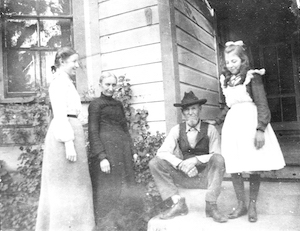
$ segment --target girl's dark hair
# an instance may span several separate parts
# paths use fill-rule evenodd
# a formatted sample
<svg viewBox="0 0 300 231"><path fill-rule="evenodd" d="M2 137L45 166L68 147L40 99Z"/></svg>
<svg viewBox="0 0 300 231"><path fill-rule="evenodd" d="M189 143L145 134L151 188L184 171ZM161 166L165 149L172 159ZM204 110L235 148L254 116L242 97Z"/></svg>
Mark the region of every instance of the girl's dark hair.
<svg viewBox="0 0 300 231"><path fill-rule="evenodd" d="M250 68L250 65L248 56L244 47L239 45L235 45L231 44L233 45L226 46L224 50L223 64L223 68L222 73L225 77L224 85L227 86L228 82L230 79L232 75L232 73L227 69L225 59L225 54L228 54L233 52L236 55L241 59L240 75L241 79L241 84L244 83L246 76L247 72Z"/></svg>
<svg viewBox="0 0 300 231"><path fill-rule="evenodd" d="M51 71L54 72L55 72L58 67L60 67L61 63L61 61L68 59L69 57L75 54L77 54L77 53L73 48L69 47L63 47L59 49L58 50L55 56L54 66L51 67Z"/></svg>

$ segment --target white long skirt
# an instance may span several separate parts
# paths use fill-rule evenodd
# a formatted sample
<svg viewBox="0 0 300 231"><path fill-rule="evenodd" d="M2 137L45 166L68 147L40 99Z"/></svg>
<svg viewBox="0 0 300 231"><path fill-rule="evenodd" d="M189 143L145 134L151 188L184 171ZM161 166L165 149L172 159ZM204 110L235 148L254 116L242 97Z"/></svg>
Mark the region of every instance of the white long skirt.
<svg viewBox="0 0 300 231"><path fill-rule="evenodd" d="M221 150L225 160L226 170L227 173L234 173L258 171L267 171L280 169L284 167L285 163L282 152L275 134L270 124L267 127L264 133L265 137L265 145L260 149L255 148L254 142L257 124L257 106L252 102L248 102L244 103L239 103L232 106L226 116L222 130Z"/></svg>

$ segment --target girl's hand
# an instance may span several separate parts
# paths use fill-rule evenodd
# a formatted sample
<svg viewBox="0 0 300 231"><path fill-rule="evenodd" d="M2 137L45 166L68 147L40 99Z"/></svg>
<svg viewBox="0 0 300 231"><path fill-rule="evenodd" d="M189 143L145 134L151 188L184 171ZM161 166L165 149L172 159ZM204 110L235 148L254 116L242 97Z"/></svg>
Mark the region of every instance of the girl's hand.
<svg viewBox="0 0 300 231"><path fill-rule="evenodd" d="M109 174L110 172L110 164L108 160L107 159L103 159L100 163L100 168L102 172Z"/></svg>
<svg viewBox="0 0 300 231"><path fill-rule="evenodd" d="M66 158L68 160L72 162L75 162L77 159L77 154L74 146L74 142L72 140L70 141L65 142Z"/></svg>
<svg viewBox="0 0 300 231"><path fill-rule="evenodd" d="M265 143L265 139L264 132L263 132L259 130L257 130L256 133L254 142L255 142L254 144L257 150L258 149L259 149L263 147Z"/></svg>

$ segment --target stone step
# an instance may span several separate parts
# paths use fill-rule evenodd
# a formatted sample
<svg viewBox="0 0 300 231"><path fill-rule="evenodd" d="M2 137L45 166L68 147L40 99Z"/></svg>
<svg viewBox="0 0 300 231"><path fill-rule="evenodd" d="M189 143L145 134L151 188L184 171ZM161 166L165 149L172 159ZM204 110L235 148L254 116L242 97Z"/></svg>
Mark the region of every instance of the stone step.
<svg viewBox="0 0 300 231"><path fill-rule="evenodd" d="M296 181L300 182L300 166L295 165L295 166L288 165L290 166L286 166L282 169L274 171L267 171L261 174L261 178L262 177L264 181L285 181L296 182ZM225 173L224 178L225 180L229 180L231 179L231 175L227 173ZM246 174L243 174L244 177L248 177L250 175Z"/></svg>
<svg viewBox="0 0 300 231"><path fill-rule="evenodd" d="M262 182L261 184L257 207L258 215L258 221L255 223L248 222L247 215L221 224L215 222L210 218L206 218L205 213L205 201L204 201L206 190L190 189L180 189L180 194L185 197L189 210L189 215L177 217L169 220L161 220L157 217L152 218L148 223L148 231L197 231L204 230L208 231L227 230L233 231L238 230L265 231L263 230L282 231L300 231L300 184L296 182ZM228 214L236 204L235 194L232 185L231 181L224 181L222 185L222 191L218 201L218 206L220 211L226 214ZM245 182L245 186L247 198L249 194L249 182Z"/></svg>

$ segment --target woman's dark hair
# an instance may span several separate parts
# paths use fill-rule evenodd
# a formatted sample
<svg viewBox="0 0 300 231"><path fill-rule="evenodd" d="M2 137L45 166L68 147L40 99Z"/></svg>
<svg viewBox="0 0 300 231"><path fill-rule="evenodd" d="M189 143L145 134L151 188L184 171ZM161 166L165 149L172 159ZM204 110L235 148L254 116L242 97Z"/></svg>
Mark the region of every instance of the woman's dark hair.
<svg viewBox="0 0 300 231"><path fill-rule="evenodd" d="M232 75L232 73L227 69L225 59L225 54L233 53L238 56L241 60L240 74L239 72L239 74L241 78L241 83L240 81L241 85L245 80L247 72L250 68L250 65L248 56L244 47L239 45L235 45L231 44L233 45L226 46L224 50L223 64L223 68L222 73L225 77L224 85L226 86Z"/></svg>
<svg viewBox="0 0 300 231"><path fill-rule="evenodd" d="M75 54L77 54L77 53L73 48L69 47L63 47L59 49L58 50L55 56L54 66L51 67L51 71L54 72L55 72L58 67L60 67L62 61L67 59L71 56Z"/></svg>

